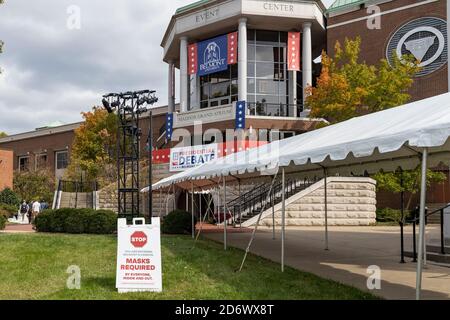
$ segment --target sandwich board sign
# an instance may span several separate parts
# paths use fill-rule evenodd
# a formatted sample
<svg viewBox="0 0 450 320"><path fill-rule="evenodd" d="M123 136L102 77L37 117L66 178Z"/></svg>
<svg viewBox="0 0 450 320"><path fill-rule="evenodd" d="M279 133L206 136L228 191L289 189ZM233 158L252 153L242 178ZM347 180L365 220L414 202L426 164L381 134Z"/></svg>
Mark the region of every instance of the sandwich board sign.
<svg viewBox="0 0 450 320"><path fill-rule="evenodd" d="M127 225L126 219L118 219L118 241L117 260L116 287L119 293L136 292L162 292L162 286L161 246L160 225L160 218L152 218L152 224L146 226L144 218L133 219L132 225Z"/></svg>

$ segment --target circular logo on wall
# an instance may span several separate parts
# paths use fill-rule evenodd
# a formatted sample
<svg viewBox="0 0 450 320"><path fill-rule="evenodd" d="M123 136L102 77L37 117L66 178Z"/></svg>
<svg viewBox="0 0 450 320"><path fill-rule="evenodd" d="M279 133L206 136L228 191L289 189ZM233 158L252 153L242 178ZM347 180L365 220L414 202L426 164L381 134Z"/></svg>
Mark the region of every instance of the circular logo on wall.
<svg viewBox="0 0 450 320"><path fill-rule="evenodd" d="M388 45L386 54L388 60L391 65L393 64L393 58L396 54L400 59L403 55L412 54L420 63L422 70L416 75L421 76L427 75L439 69L447 63L448 57L447 32L447 25L446 21L438 18L430 17L426 17L411 21L399 28L391 38Z"/></svg>

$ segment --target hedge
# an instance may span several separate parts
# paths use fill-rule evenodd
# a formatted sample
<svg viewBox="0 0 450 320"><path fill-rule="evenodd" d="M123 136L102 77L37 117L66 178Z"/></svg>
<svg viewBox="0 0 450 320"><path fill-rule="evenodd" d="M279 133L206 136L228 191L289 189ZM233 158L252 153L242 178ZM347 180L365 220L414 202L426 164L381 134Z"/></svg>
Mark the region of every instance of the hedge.
<svg viewBox="0 0 450 320"><path fill-rule="evenodd" d="M18 207L20 203L20 201L19 196L15 192L8 188L6 188L0 192L0 204L4 204L9 205L14 207Z"/></svg>
<svg viewBox="0 0 450 320"><path fill-rule="evenodd" d="M56 210L47 210L42 213L36 218L34 223L38 232L60 233L77 234L112 234L117 231L117 216L114 212L105 210L79 209L60 209Z"/></svg>
<svg viewBox="0 0 450 320"><path fill-rule="evenodd" d="M2 215L0 215L0 230L4 230L6 225L7 220L6 217L5 217Z"/></svg>
<svg viewBox="0 0 450 320"><path fill-rule="evenodd" d="M192 215L188 212L181 210L175 210L168 214L164 219L162 225L162 232L166 234L191 234L192 230Z"/></svg>

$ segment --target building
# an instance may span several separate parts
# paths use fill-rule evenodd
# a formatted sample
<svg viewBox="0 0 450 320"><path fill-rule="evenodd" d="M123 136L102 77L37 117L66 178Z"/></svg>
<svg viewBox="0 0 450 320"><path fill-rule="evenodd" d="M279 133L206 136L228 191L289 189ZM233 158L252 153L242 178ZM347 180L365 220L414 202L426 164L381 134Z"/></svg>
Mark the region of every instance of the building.
<svg viewBox="0 0 450 320"><path fill-rule="evenodd" d="M13 152L8 150L0 150L0 191L1 191L6 188L12 188L13 184Z"/></svg>
<svg viewBox="0 0 450 320"><path fill-rule="evenodd" d="M162 40L163 61L167 63L168 106L154 109L153 143L158 151L153 157L168 165L169 157L168 148L179 146L193 147L228 141L227 133L231 132L233 140L268 141L285 138L312 130L323 124L324 119L312 119L304 105L306 86L314 85L321 70L319 57L324 49L332 56L336 41L344 42L345 38L361 37L361 59L369 64L376 64L382 59L392 60L393 55L413 54L421 62L423 69L416 77L410 92L414 101L449 91L448 44L448 8L446 0L338 0L327 10L320 0L267 1L263 0L201 0L178 9L171 18ZM69 161L75 130L80 124L45 128L0 139L0 148L14 150L14 170L33 170L43 166L50 167L57 178L61 178ZM450 202L450 186L430 188L435 191L428 198L440 203ZM389 203L391 195L383 195L378 199L387 206L397 206L397 203ZM142 131L145 135L148 130L148 116L144 115ZM181 206L185 203L186 195L181 194L174 201ZM144 156L146 139L142 139L141 151ZM158 168L161 177L173 173L167 172ZM179 69L180 81L176 82L175 69ZM180 98L179 105L174 99L177 91ZM244 135L236 138L236 132ZM448 175L448 168L442 168Z"/></svg>
<svg viewBox="0 0 450 320"><path fill-rule="evenodd" d="M421 62L422 70L415 78L414 84L410 91L413 100L418 100L448 92L449 88L448 49L448 2L444 0L419 1L407 0L376 1L344 0L337 0L327 11L327 50L332 56L336 41L342 42L347 38L361 37L361 58L369 64L376 64L382 59L388 59L390 62L395 54L412 54Z"/></svg>
<svg viewBox="0 0 450 320"><path fill-rule="evenodd" d="M39 128L32 131L8 136L0 139L0 148L12 151L12 167L14 171L33 171L41 169L49 169L54 175L57 180L64 177L65 170L70 162L72 146L75 136L75 130L82 124L82 122L64 125L50 126ZM164 137L165 122L167 111L167 106L163 107L153 108L153 129L154 145L159 146L165 144ZM141 126L144 136L148 134L149 127L148 114L143 114L141 120ZM146 139L143 137L141 150L145 153Z"/></svg>

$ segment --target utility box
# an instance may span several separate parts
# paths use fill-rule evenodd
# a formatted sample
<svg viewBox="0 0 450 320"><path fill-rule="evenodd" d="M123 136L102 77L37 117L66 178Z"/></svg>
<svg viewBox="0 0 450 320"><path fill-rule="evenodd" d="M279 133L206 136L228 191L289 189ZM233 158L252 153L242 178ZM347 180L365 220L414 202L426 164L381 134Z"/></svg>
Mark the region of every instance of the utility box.
<svg viewBox="0 0 450 320"><path fill-rule="evenodd" d="M6 188L11 188L12 190L13 184L13 151L5 150L0 150L0 191L4 190Z"/></svg>

